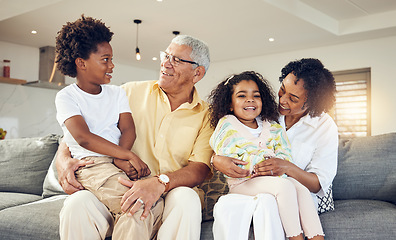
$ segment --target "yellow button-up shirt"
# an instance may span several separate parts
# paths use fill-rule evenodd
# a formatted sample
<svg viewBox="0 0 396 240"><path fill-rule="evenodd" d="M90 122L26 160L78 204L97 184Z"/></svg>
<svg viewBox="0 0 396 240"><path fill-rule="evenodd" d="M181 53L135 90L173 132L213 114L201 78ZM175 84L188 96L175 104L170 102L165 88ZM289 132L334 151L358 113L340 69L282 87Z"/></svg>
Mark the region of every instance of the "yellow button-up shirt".
<svg viewBox="0 0 396 240"><path fill-rule="evenodd" d="M201 162L207 164L210 168L210 158L212 154L212 150L209 144L210 137L213 132L208 117L208 104L201 100L196 89L194 87L193 99L192 103L185 102L175 110L171 111L170 103L166 94L161 90L156 81L144 81L140 82L130 82L123 85L128 97L132 114L135 124L137 137L132 149L149 167L153 175L175 171L187 165L188 161Z"/></svg>

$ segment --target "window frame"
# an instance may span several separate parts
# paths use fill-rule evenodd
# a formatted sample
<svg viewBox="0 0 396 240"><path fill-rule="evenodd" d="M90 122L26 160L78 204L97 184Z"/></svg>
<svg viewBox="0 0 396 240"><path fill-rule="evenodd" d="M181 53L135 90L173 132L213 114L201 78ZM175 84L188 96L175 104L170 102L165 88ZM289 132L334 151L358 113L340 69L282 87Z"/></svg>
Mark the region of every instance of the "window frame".
<svg viewBox="0 0 396 240"><path fill-rule="evenodd" d="M371 136L371 68L361 68L359 69L336 71L332 72L335 79L336 85L338 81L339 82L344 82L360 80L365 80L366 86L366 108L367 106L366 113L366 136ZM336 98L336 102L334 107L331 112L332 117L338 126L337 119L336 111L337 107L336 105L337 103L337 96ZM341 138L346 138L340 135ZM339 92L337 88L337 93Z"/></svg>

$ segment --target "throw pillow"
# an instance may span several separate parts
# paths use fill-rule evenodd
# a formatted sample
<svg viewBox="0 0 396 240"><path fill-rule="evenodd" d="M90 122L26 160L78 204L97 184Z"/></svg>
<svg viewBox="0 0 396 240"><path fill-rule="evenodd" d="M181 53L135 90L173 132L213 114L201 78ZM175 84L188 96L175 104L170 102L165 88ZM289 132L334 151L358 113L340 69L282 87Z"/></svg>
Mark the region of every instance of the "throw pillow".
<svg viewBox="0 0 396 240"><path fill-rule="evenodd" d="M51 197L52 196L66 194L63 190L61 186L58 181L58 175L55 164L56 158L57 155L55 155L48 170L47 174L45 177L43 185L43 195L42 193L43 198Z"/></svg>
<svg viewBox="0 0 396 240"><path fill-rule="evenodd" d="M318 214L325 213L323 212L333 211L334 209L334 204L332 192L332 186L331 184L328 190L324 196L322 197L317 196L318 200Z"/></svg>
<svg viewBox="0 0 396 240"><path fill-rule="evenodd" d="M199 187L200 190L204 192L203 201L204 207L203 205L202 212L202 220L204 221L213 220L213 208L219 197L228 193L229 189L224 176L220 171L214 170L214 173L212 178L208 180L205 180Z"/></svg>
<svg viewBox="0 0 396 240"><path fill-rule="evenodd" d="M43 182L50 164L58 148L58 142L59 136L53 134L39 138L6 139L0 141L0 187L0 191L26 193L41 195L43 190Z"/></svg>

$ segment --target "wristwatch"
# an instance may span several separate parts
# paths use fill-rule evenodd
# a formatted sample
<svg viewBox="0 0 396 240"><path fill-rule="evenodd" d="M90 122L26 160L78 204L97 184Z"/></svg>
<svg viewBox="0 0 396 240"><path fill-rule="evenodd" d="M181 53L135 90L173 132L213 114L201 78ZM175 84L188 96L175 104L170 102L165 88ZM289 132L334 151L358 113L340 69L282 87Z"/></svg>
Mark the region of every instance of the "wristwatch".
<svg viewBox="0 0 396 240"><path fill-rule="evenodd" d="M168 176L164 174L161 174L156 176L159 182L165 186L165 192L168 192L170 186L169 184L170 180Z"/></svg>

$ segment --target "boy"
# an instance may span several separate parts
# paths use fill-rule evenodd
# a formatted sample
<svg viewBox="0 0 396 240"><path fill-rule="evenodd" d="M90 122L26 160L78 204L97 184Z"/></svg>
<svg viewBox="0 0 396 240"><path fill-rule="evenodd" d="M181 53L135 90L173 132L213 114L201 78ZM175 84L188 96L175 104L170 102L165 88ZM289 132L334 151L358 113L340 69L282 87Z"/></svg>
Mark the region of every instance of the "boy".
<svg viewBox="0 0 396 240"><path fill-rule="evenodd" d="M105 204L116 219L122 214L120 205L123 194L129 189L118 182L119 177L128 179L127 175L113 164L113 158L129 161L136 170L131 178L136 179L146 176L151 173L147 165L136 155L130 151L136 138L135 129L126 93L119 86L105 85L110 82L114 66L112 62L112 48L110 43L113 33L101 21L82 15L82 17L74 22L65 24L58 33L56 40L56 61L58 69L65 75L76 78L76 83L66 87L57 93L55 101L57 110L57 119L64 133L64 140L74 158L87 160L89 164L80 168L76 173L77 178L85 188L94 193L97 198Z"/></svg>

